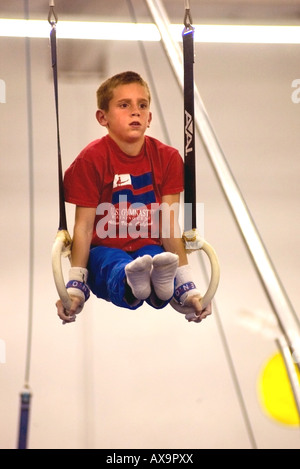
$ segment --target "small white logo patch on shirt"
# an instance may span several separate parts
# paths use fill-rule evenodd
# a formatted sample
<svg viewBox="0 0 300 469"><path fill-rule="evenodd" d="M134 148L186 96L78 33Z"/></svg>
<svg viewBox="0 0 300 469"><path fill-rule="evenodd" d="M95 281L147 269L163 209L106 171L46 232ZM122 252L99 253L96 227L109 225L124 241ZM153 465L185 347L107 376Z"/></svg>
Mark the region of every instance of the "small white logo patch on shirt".
<svg viewBox="0 0 300 469"><path fill-rule="evenodd" d="M131 178L130 174L117 174L114 176L113 187L113 188L117 188L128 185L131 185Z"/></svg>

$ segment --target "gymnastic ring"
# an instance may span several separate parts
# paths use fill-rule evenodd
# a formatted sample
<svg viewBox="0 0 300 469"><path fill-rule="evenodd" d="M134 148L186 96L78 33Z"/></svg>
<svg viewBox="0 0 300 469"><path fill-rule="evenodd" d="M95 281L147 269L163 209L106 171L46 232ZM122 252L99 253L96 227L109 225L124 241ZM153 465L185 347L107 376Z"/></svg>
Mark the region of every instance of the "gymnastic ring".
<svg viewBox="0 0 300 469"><path fill-rule="evenodd" d="M71 300L66 288L62 270L61 257L70 257L71 253L71 247L72 241L70 236L67 230L59 230L56 236L55 241L52 248L52 269L55 283L58 294L61 300L64 307L67 311L71 309Z"/></svg>
<svg viewBox="0 0 300 469"><path fill-rule="evenodd" d="M201 310L205 309L211 301L215 295L219 284L220 274L220 269L218 260L217 255L215 251L212 246L203 239L201 239L199 250L203 250L207 255L209 259L211 268L211 275L209 285L207 291L199 301L201 302ZM193 308L186 306L181 305L172 297L171 303L172 307L177 311L184 314L193 313Z"/></svg>
<svg viewBox="0 0 300 469"><path fill-rule="evenodd" d="M207 290L201 300L202 306L204 310L214 297L217 290L219 284L220 274L220 269L218 259L215 251L211 245L204 240L201 248L207 255L209 259L211 268L211 277L209 285Z"/></svg>

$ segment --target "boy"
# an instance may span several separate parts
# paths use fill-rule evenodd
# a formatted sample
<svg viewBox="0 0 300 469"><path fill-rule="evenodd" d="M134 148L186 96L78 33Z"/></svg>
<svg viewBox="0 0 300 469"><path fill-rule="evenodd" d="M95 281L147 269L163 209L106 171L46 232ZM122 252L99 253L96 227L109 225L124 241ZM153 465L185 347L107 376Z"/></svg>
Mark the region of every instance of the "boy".
<svg viewBox="0 0 300 469"><path fill-rule="evenodd" d="M108 135L89 144L79 155L66 171L64 181L66 201L76 205L71 264L67 289L72 301L71 310L65 311L60 300L56 304L59 317L66 322L73 322L89 296L89 288L97 296L124 308L137 309L145 301L155 308L164 308L174 295L179 304L190 307L195 314L192 320L199 322L211 313L211 305L202 311L200 303L201 296L193 281L183 242L178 232L177 210L180 194L183 190L183 163L178 151L144 134L151 123L150 93L147 83L136 72L125 72L113 76L104 82L97 91L98 108L96 117L100 125L106 127Z"/></svg>

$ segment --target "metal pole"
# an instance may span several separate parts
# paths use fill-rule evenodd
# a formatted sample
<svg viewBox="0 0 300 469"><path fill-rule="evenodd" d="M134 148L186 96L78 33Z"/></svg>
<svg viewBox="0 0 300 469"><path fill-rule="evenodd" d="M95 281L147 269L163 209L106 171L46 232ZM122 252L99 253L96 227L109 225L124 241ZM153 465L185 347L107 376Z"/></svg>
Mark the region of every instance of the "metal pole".
<svg viewBox="0 0 300 469"><path fill-rule="evenodd" d="M256 268L260 279L284 337L294 356L300 356L300 322L283 287L256 227L219 144L196 86L194 90L195 98L195 124L211 162L223 191ZM181 89L183 89L183 62L182 51L178 43L174 41L170 34L168 17L160 0L146 0L150 13L160 32L163 45L176 78Z"/></svg>
<svg viewBox="0 0 300 469"><path fill-rule="evenodd" d="M279 349L283 359L288 376L296 407L298 415L298 421L300 426L300 395L299 380L296 372L295 365L293 358L287 345L284 338L280 337L276 339L276 343Z"/></svg>

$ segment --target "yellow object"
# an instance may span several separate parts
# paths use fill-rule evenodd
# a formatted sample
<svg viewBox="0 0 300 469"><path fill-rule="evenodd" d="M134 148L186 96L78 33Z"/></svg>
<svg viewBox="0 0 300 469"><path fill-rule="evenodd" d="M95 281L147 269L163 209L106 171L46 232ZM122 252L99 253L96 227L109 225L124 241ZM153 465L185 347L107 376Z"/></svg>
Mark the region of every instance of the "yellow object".
<svg viewBox="0 0 300 469"><path fill-rule="evenodd" d="M299 427L300 425L300 419L295 402L292 390L283 359L280 353L276 353L265 365L259 377L259 393L262 406L268 415L277 421L285 425ZM297 375L300 385L300 374L298 369L295 365Z"/></svg>

